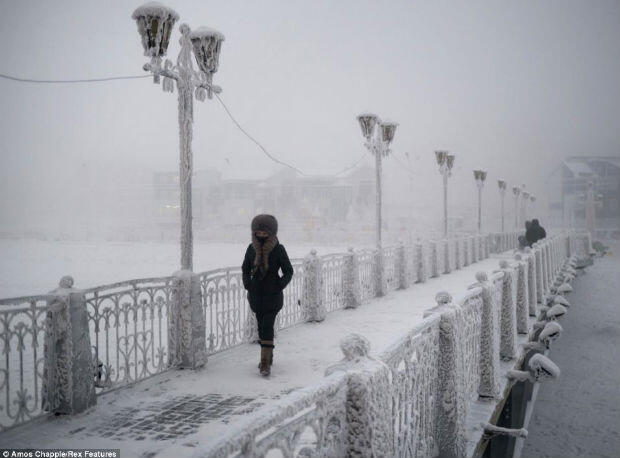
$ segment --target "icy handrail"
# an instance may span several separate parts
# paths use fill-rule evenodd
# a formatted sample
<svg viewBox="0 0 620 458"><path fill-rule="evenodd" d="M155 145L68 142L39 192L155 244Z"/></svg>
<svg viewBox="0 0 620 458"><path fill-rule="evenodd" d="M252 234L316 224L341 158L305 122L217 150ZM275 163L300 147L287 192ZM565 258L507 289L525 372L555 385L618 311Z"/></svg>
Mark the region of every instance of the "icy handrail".
<svg viewBox="0 0 620 458"><path fill-rule="evenodd" d="M281 435L283 439L289 439L287 427L294 424L297 430L302 431L308 426L316 426L316 418L312 418L311 413L319 408L328 408L345 413L346 393L340 406L327 402L332 398L337 397L339 390L346 390L348 375L344 372L335 372L313 385L298 389L284 396L275 402L248 415L214 443L199 448L196 453L206 457L215 458L227 457L237 452L254 451L253 456L259 456L256 452L257 445L262 445L262 448L268 449L273 446L277 447L277 442ZM346 442L346 416L341 414L340 425L342 443ZM248 447L250 442L254 442L253 446Z"/></svg>

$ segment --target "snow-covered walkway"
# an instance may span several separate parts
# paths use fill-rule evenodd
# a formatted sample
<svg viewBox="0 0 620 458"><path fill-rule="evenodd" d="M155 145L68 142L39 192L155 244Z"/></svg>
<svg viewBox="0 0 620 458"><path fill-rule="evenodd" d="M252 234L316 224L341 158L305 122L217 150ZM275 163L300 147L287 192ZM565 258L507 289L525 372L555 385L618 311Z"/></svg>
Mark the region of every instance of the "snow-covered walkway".
<svg viewBox="0 0 620 458"><path fill-rule="evenodd" d="M342 359L339 343L341 337L353 332L363 334L371 343L371 354L378 354L422 320L424 310L436 305L434 298L437 291L446 290L458 299L475 280L473 275L480 270L490 272L498 268L498 254L457 271L434 278L401 291L393 291L354 310L341 310L330 313L323 323L306 323L283 330L277 335L272 374L267 380L258 374L259 345L245 345L211 356L206 367L201 371L172 370L127 388L118 390L99 397L97 408L72 418L44 418L0 435L0 446L62 448L70 447L107 448L120 448L122 456L173 456L177 458L194 453L196 445L216 438L246 414L257 409L294 390L320 380L326 368Z"/></svg>

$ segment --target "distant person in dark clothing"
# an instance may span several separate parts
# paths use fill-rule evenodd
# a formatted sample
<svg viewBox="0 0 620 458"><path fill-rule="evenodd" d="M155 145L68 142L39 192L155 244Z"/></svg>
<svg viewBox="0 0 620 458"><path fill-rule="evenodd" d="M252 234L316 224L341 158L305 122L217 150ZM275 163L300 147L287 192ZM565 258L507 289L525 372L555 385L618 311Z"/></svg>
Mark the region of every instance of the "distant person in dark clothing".
<svg viewBox="0 0 620 458"><path fill-rule="evenodd" d="M283 290L291 280L293 275L293 269L284 246L280 244L276 235L278 226L276 218L272 215L260 214L252 219L251 227L252 243L247 247L242 267L242 278L244 287L248 291L247 296L251 310L256 314L261 350L259 369L261 375L265 376L269 375L273 360L274 338L274 325L277 314L282 309L284 297ZM278 273L281 268L283 276Z"/></svg>
<svg viewBox="0 0 620 458"><path fill-rule="evenodd" d="M538 219L533 219L529 228L527 229L525 237L530 247L535 243L540 240L546 238L546 232L544 228L540 225Z"/></svg>
<svg viewBox="0 0 620 458"><path fill-rule="evenodd" d="M525 222L525 230L527 231L531 226L531 221L527 220Z"/></svg>

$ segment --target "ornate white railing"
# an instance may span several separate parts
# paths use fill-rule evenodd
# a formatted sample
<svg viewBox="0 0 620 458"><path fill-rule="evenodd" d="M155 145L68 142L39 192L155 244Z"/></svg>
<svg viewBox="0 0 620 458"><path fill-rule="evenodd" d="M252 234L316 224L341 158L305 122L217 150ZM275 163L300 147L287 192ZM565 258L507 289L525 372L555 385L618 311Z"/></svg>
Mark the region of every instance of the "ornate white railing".
<svg viewBox="0 0 620 458"><path fill-rule="evenodd" d="M0 350L2 355L0 369L0 431L16 424L22 423L41 414L42 410L41 392L44 361L44 340L47 303L50 297L45 295L0 300Z"/></svg>
<svg viewBox="0 0 620 458"><path fill-rule="evenodd" d="M343 339L344 360L327 373L333 373L314 386L305 388L280 399L277 406L258 411L219 440L201 447L200 455L210 457L240 456L258 458L270 451L286 456L345 456L362 448L372 455L374 450L385 456L412 457L464 456L467 442L465 420L470 410L470 404L488 393L499 380L500 339L507 339L505 334L500 335L502 312L508 310L513 316L509 317L513 324L517 320L514 304L520 287L520 297L530 296L535 284L516 281L519 264L511 265L505 260L500 263L501 269L488 276L483 271L475 275L478 282L470 288L454 306L448 293L442 292L437 295L438 306L428 310L425 319L375 358L370 357L368 342L357 334ZM571 253L567 249L566 235L560 235L535 246L533 250L541 253L544 262L532 265L544 275L549 284L566 281L561 269ZM319 412L315 406L331 406L330 412ZM303 444L301 430L313 439ZM530 258L532 254L527 250L523 256ZM414 266L417 262L409 260L409 265ZM365 433L371 430L375 433L369 436ZM550 266L543 271L543 264Z"/></svg>
<svg viewBox="0 0 620 458"><path fill-rule="evenodd" d="M177 359L171 360L170 333L177 332L169 328L171 311L179 308L173 300L175 276L126 281L77 291L82 293L87 314L94 367L93 372L98 394L139 381L168 369ZM43 373L43 340L47 302L52 296L45 295L0 300L0 340L4 357L0 370L0 387L5 397L0 404L0 428L12 427L42 413L40 392ZM241 269L234 267L193 274L199 285L199 307L203 312L206 338L206 351L209 355L256 339L255 319L249 308L241 277ZM382 268L387 291L402 287L402 279L405 274L409 284L426 280L434 270L437 275L443 275L447 261L450 270L456 269L455 244L459 243L459 259L462 267L464 258L463 248L467 239L449 240L447 258L444 253L445 244L443 240L417 242L412 245L385 247L380 258L375 250L360 250L355 252L357 270L354 276L359 280L361 301L366 303L378 295L381 286L377 281L378 259L382 259ZM321 255L322 303L327 313L345 307L345 254ZM303 302L304 283L307 277L302 259L293 259L292 263L295 273L284 293L284 306L276 321L277 330L304 322L308 318ZM508 250L516 235L492 235L497 250Z"/></svg>
<svg viewBox="0 0 620 458"><path fill-rule="evenodd" d="M127 281L83 290L88 318L89 328L97 381L96 387L99 394L106 391L133 383L168 369L168 320L172 291L171 287L172 277L161 277Z"/></svg>

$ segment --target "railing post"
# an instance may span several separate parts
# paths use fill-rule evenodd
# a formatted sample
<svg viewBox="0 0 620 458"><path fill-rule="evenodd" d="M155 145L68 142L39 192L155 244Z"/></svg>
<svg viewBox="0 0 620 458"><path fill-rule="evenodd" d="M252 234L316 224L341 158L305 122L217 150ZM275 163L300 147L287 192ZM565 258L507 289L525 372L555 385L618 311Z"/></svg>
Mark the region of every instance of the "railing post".
<svg viewBox="0 0 620 458"><path fill-rule="evenodd" d="M516 348L517 331L516 314L516 307L514 293L515 283L513 280L513 274L514 270L511 268L506 260L500 260L500 270L504 275L502 282L502 287L500 319L500 358L503 360L509 360L514 359L517 353Z"/></svg>
<svg viewBox="0 0 620 458"><path fill-rule="evenodd" d="M366 338L358 334L346 335L339 344L345 358L338 363L327 368L325 375L329 375L339 371L345 371L348 376L348 385L346 407L346 418L348 425L347 456L365 457L382 456L395 456L393 448L394 440L394 432L391 419L390 370L386 364L369 356L370 344Z"/></svg>
<svg viewBox="0 0 620 458"><path fill-rule="evenodd" d="M451 272L451 267L450 256L449 243L448 239L444 239L443 241L444 247L444 273L447 273L446 274Z"/></svg>
<svg viewBox="0 0 620 458"><path fill-rule="evenodd" d="M437 242L433 240L429 241L430 251L430 260L431 264L430 269L430 277L433 278L437 277L439 275L438 266L438 261Z"/></svg>
<svg viewBox="0 0 620 458"><path fill-rule="evenodd" d="M498 308L494 298L494 286L489 282L486 272L480 271L476 273L477 284L473 285L481 287L483 301L481 319L481 330L479 350L480 354L479 366L480 374L480 380L478 390L478 396L496 398L499 394L499 333L497 316Z"/></svg>
<svg viewBox="0 0 620 458"><path fill-rule="evenodd" d="M343 286L344 308L356 308L361 305L361 287L358 255L354 252L353 247L349 247L348 252L345 256L343 268Z"/></svg>
<svg viewBox="0 0 620 458"><path fill-rule="evenodd" d="M455 254L455 269L459 271L462 267L461 255L460 251L460 240L458 237L454 238Z"/></svg>
<svg viewBox="0 0 620 458"><path fill-rule="evenodd" d="M48 301L45 324L43 380L41 391L43 410L59 414L77 414L96 404L94 369L91 347L86 299L83 291L73 288L73 277L63 276L58 287L49 294L54 297Z"/></svg>
<svg viewBox="0 0 620 458"><path fill-rule="evenodd" d="M376 249L374 253L373 272L374 272L375 288L376 297L380 297L384 296L387 292L387 279L385 273L385 258L384 254L383 249Z"/></svg>
<svg viewBox="0 0 620 458"><path fill-rule="evenodd" d="M532 245L535 258L535 274L536 296L537 302L543 304L544 289L543 284L542 259L541 251L537 243Z"/></svg>
<svg viewBox="0 0 620 458"><path fill-rule="evenodd" d="M537 302L537 291L536 268L536 260L535 256L530 247L525 247L525 253L527 265L527 275L528 297L528 307L529 315L532 316L537 317L538 313Z"/></svg>
<svg viewBox="0 0 620 458"><path fill-rule="evenodd" d="M459 327L457 311L452 305L452 298L449 293L442 291L437 294L435 298L437 305L432 311L440 313L439 330L439 371L438 375L439 385L439 412L437 418L439 457L458 458L466 455L466 435L465 420L467 413L467 400L465 399L461 363L459 356L458 339Z"/></svg>
<svg viewBox="0 0 620 458"><path fill-rule="evenodd" d="M469 239L471 243L472 258L471 263L472 261L472 264L477 262L479 260L478 257L478 251L476 245L476 239L474 236L470 236Z"/></svg>
<svg viewBox="0 0 620 458"><path fill-rule="evenodd" d="M416 255L417 261L416 265L417 271L417 276L418 282L422 283L427 281L428 277L428 271L426 263L426 259L424 251L423 245L419 239L416 245Z"/></svg>
<svg viewBox="0 0 620 458"><path fill-rule="evenodd" d="M464 236L462 240L463 244L463 266L468 266L471 262L470 252L469 247L469 238L468 236Z"/></svg>
<svg viewBox="0 0 620 458"><path fill-rule="evenodd" d="M206 322L202 305L200 279L198 275L189 270L180 270L173 273L173 278L171 284L171 305L169 313L168 338L169 365L179 368L197 369L204 366L207 362L206 339Z"/></svg>
<svg viewBox="0 0 620 458"><path fill-rule="evenodd" d="M528 265L522 258L521 253L516 253L515 258L517 264L516 268L517 272L516 313L517 333L522 334L527 334L529 330L528 327L528 316L530 312L529 298L528 271Z"/></svg>
<svg viewBox="0 0 620 458"><path fill-rule="evenodd" d="M304 258L303 265L303 270L304 274L302 288L302 305L306 321L311 322L322 322L326 317L327 312L324 299L324 284L322 272L322 260L317 255L316 249L312 249L310 253Z"/></svg>
<svg viewBox="0 0 620 458"><path fill-rule="evenodd" d="M398 243L395 255L396 255L395 264L396 270L395 274L397 279L397 289L405 289L409 287L409 278L406 259L406 252L404 244L403 245L402 241Z"/></svg>

